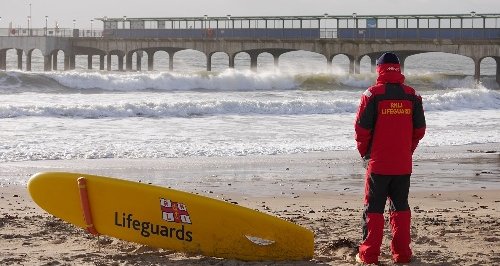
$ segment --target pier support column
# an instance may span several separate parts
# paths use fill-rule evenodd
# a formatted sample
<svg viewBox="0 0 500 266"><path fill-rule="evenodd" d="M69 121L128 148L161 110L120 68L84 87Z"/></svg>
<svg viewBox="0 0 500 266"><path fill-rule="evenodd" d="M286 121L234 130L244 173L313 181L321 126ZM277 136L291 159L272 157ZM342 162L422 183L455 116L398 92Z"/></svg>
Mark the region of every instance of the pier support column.
<svg viewBox="0 0 500 266"><path fill-rule="evenodd" d="M18 68L20 70L22 70L22 60L23 50L21 49L15 49L17 50L17 54Z"/></svg>
<svg viewBox="0 0 500 266"><path fill-rule="evenodd" d="M65 53L64 60L64 69L65 71L70 70L70 57L69 55Z"/></svg>
<svg viewBox="0 0 500 266"><path fill-rule="evenodd" d="M496 80L498 85L500 86L500 57L494 57L496 64Z"/></svg>
<svg viewBox="0 0 500 266"><path fill-rule="evenodd" d="M142 69L142 63L143 51L138 51L137 54L136 63L136 67L137 71L141 71Z"/></svg>
<svg viewBox="0 0 500 266"><path fill-rule="evenodd" d="M104 61L105 63L104 55L99 55L99 60L100 68L99 68L101 71L105 69L105 65Z"/></svg>
<svg viewBox="0 0 500 266"><path fill-rule="evenodd" d="M211 71L211 54L208 54L206 55L207 63L206 67L207 71Z"/></svg>
<svg viewBox="0 0 500 266"><path fill-rule="evenodd" d="M273 55L274 62L274 66L275 68L279 68L279 55Z"/></svg>
<svg viewBox="0 0 500 266"><path fill-rule="evenodd" d="M26 58L26 71L32 71L32 50L28 52Z"/></svg>
<svg viewBox="0 0 500 266"><path fill-rule="evenodd" d="M119 71L123 71L124 69L124 55L118 55L118 69Z"/></svg>
<svg viewBox="0 0 500 266"><path fill-rule="evenodd" d="M330 71L332 70L333 60L333 58L328 56L326 57L327 59L327 70Z"/></svg>
<svg viewBox="0 0 500 266"><path fill-rule="evenodd" d="M126 61L126 71L131 71L132 69L132 53L127 53L125 57ZM122 69L119 70L123 70L123 66Z"/></svg>
<svg viewBox="0 0 500 266"><path fill-rule="evenodd" d="M6 61L7 63L6 58L7 50L1 50L0 53L0 70L6 70Z"/></svg>
<svg viewBox="0 0 500 266"><path fill-rule="evenodd" d="M148 57L148 71L153 71L154 69L154 52L149 52L147 53Z"/></svg>
<svg viewBox="0 0 500 266"><path fill-rule="evenodd" d="M44 71L50 71L52 66L52 55L48 54L50 55L44 55Z"/></svg>
<svg viewBox="0 0 500 266"><path fill-rule="evenodd" d="M480 80L480 62L481 64L480 60L478 60L474 59L475 68L474 75L474 80L477 82L481 81Z"/></svg>
<svg viewBox="0 0 500 266"><path fill-rule="evenodd" d="M173 71L173 64L174 56L175 52L168 52L169 56L169 71Z"/></svg>
<svg viewBox="0 0 500 266"><path fill-rule="evenodd" d="M402 56L398 58L400 59L400 65L401 73L403 73L404 75L405 61L407 57L408 56Z"/></svg>
<svg viewBox="0 0 500 266"><path fill-rule="evenodd" d="M360 74L360 64L361 58L356 58L354 61L354 74Z"/></svg>
<svg viewBox="0 0 500 266"><path fill-rule="evenodd" d="M57 70L57 63L58 53L59 52L55 51L52 56L53 56L52 61L52 65L53 65L52 69L55 70Z"/></svg>
<svg viewBox="0 0 500 266"><path fill-rule="evenodd" d="M230 56L229 54L229 68L233 68L234 70L235 64L235 57L232 53Z"/></svg>
<svg viewBox="0 0 500 266"><path fill-rule="evenodd" d="M107 54L107 71L111 71L112 57L112 55L111 54Z"/></svg>
<svg viewBox="0 0 500 266"><path fill-rule="evenodd" d="M93 55L89 54L88 57L88 69L91 70L92 70L93 66Z"/></svg>
<svg viewBox="0 0 500 266"><path fill-rule="evenodd" d="M284 53L279 51L274 51L272 52L271 53L271 54L273 57L274 68L277 69L279 68L279 57Z"/></svg>
<svg viewBox="0 0 500 266"><path fill-rule="evenodd" d="M73 54L72 54L68 57L70 57L70 70L74 70L76 67L76 56Z"/></svg>
<svg viewBox="0 0 500 266"><path fill-rule="evenodd" d="M257 62L258 54L256 53L251 53L250 56L251 62L250 67L252 71L256 71L257 69Z"/></svg>
<svg viewBox="0 0 500 266"><path fill-rule="evenodd" d="M349 59L349 74L354 74L355 72L355 60L350 58Z"/></svg>
<svg viewBox="0 0 500 266"><path fill-rule="evenodd" d="M371 67L371 72L374 73L376 72L376 62L377 58L373 57L370 57Z"/></svg>

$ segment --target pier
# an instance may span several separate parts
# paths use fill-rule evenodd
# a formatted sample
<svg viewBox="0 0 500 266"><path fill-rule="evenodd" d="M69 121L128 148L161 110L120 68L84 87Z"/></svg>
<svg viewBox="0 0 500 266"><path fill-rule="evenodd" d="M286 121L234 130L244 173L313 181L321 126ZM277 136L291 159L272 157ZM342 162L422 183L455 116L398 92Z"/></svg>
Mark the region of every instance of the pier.
<svg viewBox="0 0 500 266"><path fill-rule="evenodd" d="M68 29L64 28L50 29L16 28L0 29L0 70L6 70L6 54L8 50L15 49L17 54L17 68L28 71L32 69L32 54L35 49L41 51L45 71L58 70L57 58L60 51L64 52L64 65L61 69L68 70L75 69L76 55L87 55L88 68L92 69L94 56L99 56L99 70L111 70L112 57L117 58L119 71L141 70L142 58L147 55L147 70L154 70L155 52L162 51L168 53L169 69L174 70L173 58L176 52L188 49L200 51L206 56L206 70L211 71L212 66L211 62L213 54L221 52L228 55L228 67L234 67L234 59L240 52L249 54L251 68L256 70L258 56L264 52L273 55L275 65L279 64L280 55L293 51L307 51L323 55L329 67L334 57L343 54L350 60L349 73L360 73L360 61L367 56L370 60L373 72L376 58L386 51L394 51L400 58L403 69L406 58L417 54L429 52L440 52L461 55L471 58L474 63L474 78L479 81L481 70L481 61L487 58L493 58L496 63L496 80L500 85L500 14L471 14L423 15L387 15L367 16L354 14L346 16L334 16L327 14L319 16L286 16L240 17L231 16L221 17L133 18L97 18L93 20L102 22L102 29Z"/></svg>

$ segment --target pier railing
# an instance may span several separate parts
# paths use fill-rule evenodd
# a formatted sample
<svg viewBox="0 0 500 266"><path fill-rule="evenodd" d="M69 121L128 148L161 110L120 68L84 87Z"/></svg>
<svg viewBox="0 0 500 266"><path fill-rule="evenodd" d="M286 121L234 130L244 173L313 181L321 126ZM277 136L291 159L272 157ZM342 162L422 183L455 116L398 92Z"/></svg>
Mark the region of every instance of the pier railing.
<svg viewBox="0 0 500 266"><path fill-rule="evenodd" d="M0 36L45 36L82 38L93 37L135 39L146 38L170 39L255 39L278 40L314 40L321 39L370 40L385 39L406 41L431 40L468 40L496 41L500 40L500 13L487 14L472 12L463 14L368 15L362 15L355 13L351 15L333 15L326 13L322 15L302 16L233 16L229 15L221 17L204 15L203 17L169 17L151 18L109 17L95 18L91 21L102 21L102 28L94 29L91 22L90 29L73 28L43 28L17 27L5 29L0 29Z"/></svg>
<svg viewBox="0 0 500 266"><path fill-rule="evenodd" d="M4 28L0 30L0 36L21 37L32 36L90 38L102 37L107 38L140 39L154 38L161 39L175 38L178 39L204 39L208 40L227 39L262 39L293 40L338 39L363 40L388 39L395 40L437 40L441 39L456 40L500 40L500 28L301 28L261 29L160 29L105 29L107 30L96 29L44 28Z"/></svg>
<svg viewBox="0 0 500 266"><path fill-rule="evenodd" d="M19 27L17 28L0 28L0 36L21 37L30 37L28 36L39 37L43 36L52 37L102 37L102 30L98 29L91 29L93 30L85 29L58 28L25 28Z"/></svg>

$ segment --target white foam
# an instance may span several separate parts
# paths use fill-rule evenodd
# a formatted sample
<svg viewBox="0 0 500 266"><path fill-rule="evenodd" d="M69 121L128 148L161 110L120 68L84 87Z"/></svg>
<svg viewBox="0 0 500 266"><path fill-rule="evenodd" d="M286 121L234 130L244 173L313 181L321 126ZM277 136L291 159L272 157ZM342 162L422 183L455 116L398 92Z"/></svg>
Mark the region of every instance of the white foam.
<svg viewBox="0 0 500 266"><path fill-rule="evenodd" d="M489 90L480 85L476 88L461 88L446 90L442 92L437 92L435 91L431 94L428 93L423 96L423 100L425 109L430 111L441 110L452 110L475 109L481 110L488 109L500 109L500 91Z"/></svg>
<svg viewBox="0 0 500 266"><path fill-rule="evenodd" d="M170 94L154 93L147 94L139 93L115 94L88 94L83 97L79 94L25 94L20 98L16 95L3 95L3 103L0 107L0 118L25 117L69 117L92 118L115 117L179 117L229 115L298 115L356 113L361 91L350 92L346 91L314 92L303 93L299 91L283 93L276 92L265 96L257 92L227 93L211 93L191 92ZM452 110L477 110L500 109L500 92L480 87L472 89L466 88L423 92L423 103L426 111Z"/></svg>
<svg viewBox="0 0 500 266"><path fill-rule="evenodd" d="M300 91L292 92L278 92L270 93L250 92L210 93L196 92L170 93L127 93L67 94L31 94L25 93L21 100L18 95L4 95L3 103L0 107L0 118L25 117L65 117L86 118L123 117L181 117L227 115L298 115L352 113L356 111L358 98L357 93L345 92L315 92L306 94Z"/></svg>
<svg viewBox="0 0 500 266"><path fill-rule="evenodd" d="M228 91L251 90L285 90L298 88L298 84L294 81L293 75L283 74L279 72L267 71L268 72L237 71L229 69L217 74L202 74L198 73L182 74L173 72L137 73L114 73L90 72L80 72L76 71L66 72L53 72L45 74L66 87L81 89L93 89L97 88L112 91L137 91L149 89L168 91L199 90L199 89Z"/></svg>

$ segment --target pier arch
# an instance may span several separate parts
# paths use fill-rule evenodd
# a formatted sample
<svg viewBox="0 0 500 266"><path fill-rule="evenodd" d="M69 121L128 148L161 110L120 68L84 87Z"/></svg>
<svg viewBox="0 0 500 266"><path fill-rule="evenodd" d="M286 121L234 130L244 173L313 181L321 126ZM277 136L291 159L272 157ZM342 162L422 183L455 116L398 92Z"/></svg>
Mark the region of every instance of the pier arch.
<svg viewBox="0 0 500 266"><path fill-rule="evenodd" d="M124 58L126 54L123 51L119 50L112 50L107 53L107 70L109 71L113 70L113 66L117 66L115 68L115 70L122 71L124 70ZM113 60L113 58L116 58L116 60Z"/></svg>
<svg viewBox="0 0 500 266"><path fill-rule="evenodd" d="M183 49L185 50L180 50L176 52L172 53L172 61L176 68L171 70L180 71L189 71L193 70L197 71L198 70L202 71L207 69L207 63L206 65L208 59L207 55L200 51L192 49Z"/></svg>
<svg viewBox="0 0 500 266"><path fill-rule="evenodd" d="M370 55L364 55L360 57L358 61L358 74L361 73L371 73L375 72L374 63L373 63L374 61Z"/></svg>
<svg viewBox="0 0 500 266"><path fill-rule="evenodd" d="M15 48L5 48L1 50L0 51L0 69L5 70L10 70L14 69L23 70L23 56L25 55L25 51L23 49Z"/></svg>
<svg viewBox="0 0 500 266"><path fill-rule="evenodd" d="M210 57L211 67L210 71L213 71L222 72L229 67L230 63L230 57L227 53L223 52L216 52L209 54ZM207 65L207 69L208 71L208 67Z"/></svg>
<svg viewBox="0 0 500 266"><path fill-rule="evenodd" d="M68 53L61 49L55 49L51 51L50 51L45 55L44 56L44 70L47 71L62 69L67 69L65 68L59 68L59 66L64 66L65 62L65 55ZM30 52L28 52L27 59L27 69L29 72L28 68L30 68L31 62L31 56Z"/></svg>
<svg viewBox="0 0 500 266"><path fill-rule="evenodd" d="M127 71L135 70L140 71L144 69L148 69L148 63L150 62L148 54L148 49L137 49L129 51L128 51L125 58L126 62L125 61ZM153 70L153 66L151 64L151 69L148 70Z"/></svg>
<svg viewBox="0 0 500 266"><path fill-rule="evenodd" d="M166 71L170 70L169 65L170 58L170 54L166 51L162 49L157 49L159 50L153 49L155 50L149 51L148 52L148 70L165 71ZM151 63L150 65L149 63L150 61Z"/></svg>
<svg viewBox="0 0 500 266"><path fill-rule="evenodd" d="M332 56L330 60L332 65L332 69L334 73L348 73L352 74L354 71L354 57L350 55L346 54L336 54Z"/></svg>
<svg viewBox="0 0 500 266"><path fill-rule="evenodd" d="M104 70L105 68L105 54L91 54L87 55L87 67L85 67L89 70L95 70L93 69Z"/></svg>
<svg viewBox="0 0 500 266"><path fill-rule="evenodd" d="M405 73L439 74L462 75L473 75L475 70L474 67L474 60L468 56L449 53L437 52L419 52L407 57L405 61ZM436 68L443 69L443 72L437 73L433 68L436 64L436 62L434 66L429 66L427 62L430 57L434 59L443 57L443 60L439 60L440 63L438 63ZM466 70L463 72L458 72L458 66Z"/></svg>
<svg viewBox="0 0 500 266"><path fill-rule="evenodd" d="M479 63L477 71L478 71L476 78L476 80L479 80L481 76L494 76L497 84L497 88L500 88L500 57L492 56L488 56L479 59ZM488 83L489 81L489 77L487 81Z"/></svg>
<svg viewBox="0 0 500 266"><path fill-rule="evenodd" d="M487 57L480 58L480 74L483 75L487 75L489 76L494 75L492 76L496 75L498 67L498 63L500 59L500 57L487 56Z"/></svg>
<svg viewBox="0 0 500 266"><path fill-rule="evenodd" d="M304 50L293 50L282 54L279 59L280 61L279 68L283 70L294 72L298 72L302 70L306 69L313 72L323 72L329 68L329 64L327 64L327 58L322 54L315 52ZM297 63L297 58L302 58L304 59Z"/></svg>
<svg viewBox="0 0 500 266"><path fill-rule="evenodd" d="M105 70L105 59L107 54L106 51L100 49L87 47L75 47L75 48L72 54L68 53L65 57L65 69L76 69L74 68L82 69L86 69L90 70L94 69Z"/></svg>
<svg viewBox="0 0 500 266"><path fill-rule="evenodd" d="M257 61L256 68L261 69L265 71L273 70L276 67L278 67L277 59L279 58L279 55L276 57L274 57L271 53L267 51L262 51L264 52L260 52L257 57ZM274 59L276 58L276 61Z"/></svg>
<svg viewBox="0 0 500 266"><path fill-rule="evenodd" d="M18 54L18 49L14 48L5 48L0 50L0 70L6 70L21 69L22 71L22 56L23 54L21 52L21 57L18 57L19 53ZM19 63L19 59L21 60Z"/></svg>
<svg viewBox="0 0 500 266"><path fill-rule="evenodd" d="M80 55L75 55L75 69L87 69L88 67L88 65L89 55L79 54ZM92 56L92 64L94 63L93 60L94 56Z"/></svg>
<svg viewBox="0 0 500 266"><path fill-rule="evenodd" d="M49 58L52 56L50 55L43 55L42 51L39 49L31 49L26 52L26 66L25 70L28 71L45 71L46 69L50 70L52 60Z"/></svg>
<svg viewBox="0 0 500 266"><path fill-rule="evenodd" d="M250 68L250 55L246 52L237 52L234 56L234 67L235 69L246 70Z"/></svg>

